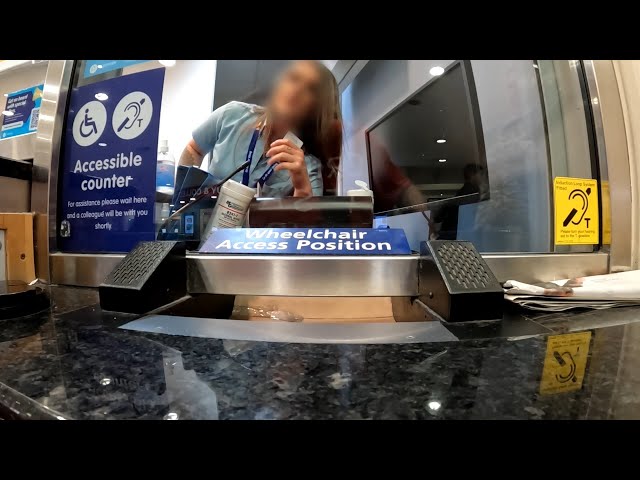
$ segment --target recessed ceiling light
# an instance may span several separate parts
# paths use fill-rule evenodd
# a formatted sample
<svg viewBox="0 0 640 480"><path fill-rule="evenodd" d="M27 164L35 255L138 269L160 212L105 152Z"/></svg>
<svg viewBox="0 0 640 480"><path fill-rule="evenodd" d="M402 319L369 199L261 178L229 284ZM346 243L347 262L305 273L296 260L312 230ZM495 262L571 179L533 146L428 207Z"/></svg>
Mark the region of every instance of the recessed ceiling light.
<svg viewBox="0 0 640 480"><path fill-rule="evenodd" d="M441 144L443 144L447 142L447 140L443 138L440 138L436 140L436 143Z"/></svg>
<svg viewBox="0 0 640 480"><path fill-rule="evenodd" d="M99 144L98 142L98 146L105 147L108 145L105 143L100 142Z"/></svg>
<svg viewBox="0 0 640 480"><path fill-rule="evenodd" d="M176 60L158 60L159 63L167 67L171 67L175 65L176 64Z"/></svg>
<svg viewBox="0 0 640 480"><path fill-rule="evenodd" d="M448 160L444 159L439 159L438 161L441 163L444 163Z"/></svg>
<svg viewBox="0 0 640 480"><path fill-rule="evenodd" d="M441 403L437 401L432 401L428 402L428 408L435 411L440 409L441 407Z"/></svg>
<svg viewBox="0 0 640 480"><path fill-rule="evenodd" d="M443 67L439 66L435 66L430 69L429 72L432 76L439 76L443 74L445 70Z"/></svg>
<svg viewBox="0 0 640 480"><path fill-rule="evenodd" d="M2 114L6 116L13 116L14 114L14 112L10 110L4 110L6 111L2 111Z"/></svg>
<svg viewBox="0 0 640 480"><path fill-rule="evenodd" d="M100 92L95 94L95 98L98 100L103 101L107 100L109 98L107 94Z"/></svg>

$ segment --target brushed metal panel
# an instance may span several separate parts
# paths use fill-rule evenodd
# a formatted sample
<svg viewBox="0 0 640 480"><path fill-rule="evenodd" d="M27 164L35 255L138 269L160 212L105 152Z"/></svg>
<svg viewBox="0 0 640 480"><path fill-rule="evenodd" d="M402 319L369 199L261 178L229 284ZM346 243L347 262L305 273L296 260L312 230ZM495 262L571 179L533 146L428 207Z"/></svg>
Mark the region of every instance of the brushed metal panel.
<svg viewBox="0 0 640 480"><path fill-rule="evenodd" d="M501 282L511 279L530 283L535 282L550 281L556 279L570 278L579 276L605 274L609 272L609 255L605 253L582 253L562 254L557 253L553 254L521 255L510 255L486 254L482 255L496 277Z"/></svg>
<svg viewBox="0 0 640 480"><path fill-rule="evenodd" d="M45 81L35 145L31 194L31 209L37 214L34 222L35 228L35 247L36 273L37 277L46 280L50 280L49 262L48 256L50 249L55 249L55 227L57 196L58 166L66 103L73 65L73 60L50 60L48 66Z"/></svg>
<svg viewBox="0 0 640 480"><path fill-rule="evenodd" d="M50 257L51 283L65 285L88 287L96 287L100 285L104 279L124 257L124 254L89 255L90 254L74 254L52 253Z"/></svg>
<svg viewBox="0 0 640 480"><path fill-rule="evenodd" d="M623 109L614 65L611 60L584 60L585 73L591 97L591 105L594 116L596 138L598 145L601 180L609 180L611 220L611 240L610 251L612 268L628 267L632 266L632 228L633 222L631 205L632 201L632 188L628 140L626 133Z"/></svg>
<svg viewBox="0 0 640 480"><path fill-rule="evenodd" d="M419 292L418 277L419 256L383 257L307 257L284 256L276 258L265 256L208 256L188 254L188 290L192 293L212 293L238 295L324 296L417 296ZM500 282L513 278L526 282L535 282L579 276L608 273L608 253L576 253L572 254L488 254L482 255ZM50 256L52 283L96 288L125 254L92 255L55 253Z"/></svg>
<svg viewBox="0 0 640 480"><path fill-rule="evenodd" d="M188 291L192 293L209 293L239 295L314 296L405 296L418 294L418 255L383 257L355 257L339 256L331 257L287 256L193 255L188 257Z"/></svg>

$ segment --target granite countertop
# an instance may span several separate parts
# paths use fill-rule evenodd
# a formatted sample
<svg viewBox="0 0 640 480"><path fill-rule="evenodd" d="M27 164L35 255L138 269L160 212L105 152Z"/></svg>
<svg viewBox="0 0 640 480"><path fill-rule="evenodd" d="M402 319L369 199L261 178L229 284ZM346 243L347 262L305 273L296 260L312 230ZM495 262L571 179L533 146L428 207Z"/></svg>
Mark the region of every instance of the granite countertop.
<svg viewBox="0 0 640 480"><path fill-rule="evenodd" d="M133 419L619 419L640 418L640 380L633 365L640 360L640 308L627 308L559 315L536 315L471 325L449 325L456 341L399 344L300 344L216 339L138 332L117 328L137 317L101 312L94 289L53 288L51 293L55 306L42 314L11 321L0 321L0 401L6 418ZM566 353L558 347L558 355L565 359L566 370L550 370L566 383L555 382L558 389L551 391L541 386L548 345L556 335L582 331L592 332L575 359L576 375L569 368Z"/></svg>

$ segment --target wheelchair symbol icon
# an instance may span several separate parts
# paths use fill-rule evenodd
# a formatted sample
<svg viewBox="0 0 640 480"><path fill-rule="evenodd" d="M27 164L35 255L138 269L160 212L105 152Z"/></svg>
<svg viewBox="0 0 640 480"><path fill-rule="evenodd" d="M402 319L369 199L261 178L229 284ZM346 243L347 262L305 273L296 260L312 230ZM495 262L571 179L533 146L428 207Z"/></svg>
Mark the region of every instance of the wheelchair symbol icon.
<svg viewBox="0 0 640 480"><path fill-rule="evenodd" d="M107 121L107 114L106 109L102 103L98 101L90 101L80 108L73 122L72 131L75 142L79 145L85 147L93 144L99 139L104 131Z"/></svg>
<svg viewBox="0 0 640 480"><path fill-rule="evenodd" d="M89 116L89 110L87 107L84 114L84 119L80 125L80 132L79 132L82 137L86 138L93 134L97 134L98 130L97 126L93 118ZM91 130L87 133L84 132L84 128L90 126L91 126Z"/></svg>

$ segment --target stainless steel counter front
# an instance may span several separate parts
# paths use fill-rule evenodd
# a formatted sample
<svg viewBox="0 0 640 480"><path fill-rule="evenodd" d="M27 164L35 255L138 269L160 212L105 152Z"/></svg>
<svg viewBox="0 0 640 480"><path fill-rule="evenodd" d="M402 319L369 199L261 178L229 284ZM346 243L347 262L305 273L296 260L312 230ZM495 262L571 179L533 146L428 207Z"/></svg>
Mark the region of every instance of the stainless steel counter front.
<svg viewBox="0 0 640 480"><path fill-rule="evenodd" d="M236 295L316 296L418 296L418 255L378 257L370 256L282 256L198 255L188 257L188 283L187 290L191 293L210 293Z"/></svg>
<svg viewBox="0 0 640 480"><path fill-rule="evenodd" d="M188 288L191 293L212 293L240 295L332 296L418 296L418 255L377 257L371 256L321 256L211 255L187 254ZM515 279L529 283L579 276L609 273L609 255L605 253L577 253L573 254L484 254L483 256L500 282ZM124 254L77 254L51 253L50 261L52 283L73 286L97 287L111 270L124 258Z"/></svg>
<svg viewBox="0 0 640 480"><path fill-rule="evenodd" d="M193 293L210 293L236 295L334 296L413 296L418 294L418 255L378 257L334 256L317 257L303 256L209 255L187 254L188 292ZM50 257L53 283L78 286L97 287L112 269L124 258L124 254L93 255L53 253Z"/></svg>

